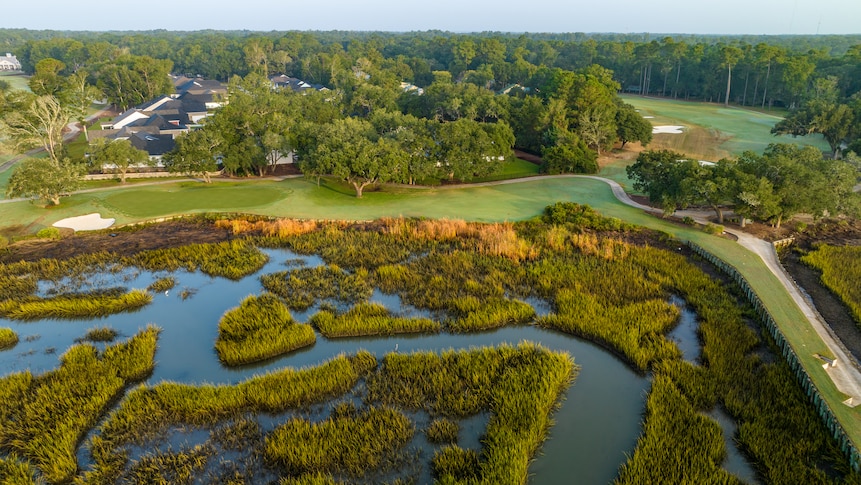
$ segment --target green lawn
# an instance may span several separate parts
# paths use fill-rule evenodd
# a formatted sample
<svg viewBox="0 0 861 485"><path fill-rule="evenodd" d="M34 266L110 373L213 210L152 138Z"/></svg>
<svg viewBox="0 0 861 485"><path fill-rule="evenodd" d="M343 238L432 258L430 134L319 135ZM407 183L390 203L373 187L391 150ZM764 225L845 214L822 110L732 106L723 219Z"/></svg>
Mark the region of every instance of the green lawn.
<svg viewBox="0 0 861 485"><path fill-rule="evenodd" d="M782 117L766 113L716 104L639 97L626 95L622 97L624 101L634 106L645 116L655 116L650 121L655 125L680 125L688 127L688 133L681 135L659 135L654 138L656 144L665 139L689 138L686 143L691 146L691 152L698 156L703 155L715 160L721 157L738 155L747 150L761 153L769 143L794 143L804 145L812 145L824 151L830 151L829 146L820 135L794 138L790 136L775 136L770 133L771 129ZM710 136L717 139L714 147L707 146L707 139ZM696 127L704 131L699 133Z"/></svg>
<svg viewBox="0 0 861 485"><path fill-rule="evenodd" d="M29 85L28 84L29 80L29 76L24 75L19 72L14 73L4 72L0 74L0 79L9 82L12 88L12 89L30 91Z"/></svg>

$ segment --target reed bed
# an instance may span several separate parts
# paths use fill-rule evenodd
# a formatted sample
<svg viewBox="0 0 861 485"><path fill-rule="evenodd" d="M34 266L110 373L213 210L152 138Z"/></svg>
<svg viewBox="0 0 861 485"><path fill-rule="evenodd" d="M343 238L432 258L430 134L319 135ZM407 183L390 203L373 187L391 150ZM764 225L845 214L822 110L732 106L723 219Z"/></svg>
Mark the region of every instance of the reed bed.
<svg viewBox="0 0 861 485"><path fill-rule="evenodd" d="M319 227L317 222L313 220L280 219L270 220L225 219L220 219L215 221L214 225L219 228L226 229L230 229L232 233L236 235L251 234L260 234L270 237L286 238L292 236L300 235L316 231Z"/></svg>
<svg viewBox="0 0 861 485"><path fill-rule="evenodd" d="M172 276L168 276L166 277L160 278L150 284L147 288L148 291L155 293L167 292L175 287L177 282L176 278Z"/></svg>
<svg viewBox="0 0 861 485"><path fill-rule="evenodd" d="M535 311L532 306L522 301L499 298L494 298L483 300L470 296L454 300L451 305L458 317L449 321L448 325L450 329L456 332L463 332L487 330L501 327L510 324L521 324L530 322L535 316Z"/></svg>
<svg viewBox="0 0 861 485"><path fill-rule="evenodd" d="M215 348L221 361L226 365L233 366L264 360L279 355L313 344L316 340L316 336L311 326L298 323L293 320L289 311L277 296L268 293L258 296L249 296L241 302L240 306L227 311L220 320Z"/></svg>
<svg viewBox="0 0 861 485"><path fill-rule="evenodd" d="M199 270L208 275L237 280L256 272L268 261L268 257L250 242L246 240L236 240L227 242L204 244L194 244L180 247L143 251L128 259L128 263L150 271L175 271L179 269L185 269L189 271Z"/></svg>
<svg viewBox="0 0 861 485"><path fill-rule="evenodd" d="M815 250L804 255L801 259L804 263L820 271L822 283L837 295L849 308L857 323L861 328L861 246L836 246L821 244Z"/></svg>
<svg viewBox="0 0 861 485"><path fill-rule="evenodd" d="M35 377L28 372L12 374L0 379L0 449L17 455L39 470L44 478L50 483L64 483L70 481L78 469L76 450L81 440L113 402L121 396L125 388L149 374L153 369L158 329L149 327L125 342L108 347L102 355L89 344L74 345L60 358L61 364L58 369Z"/></svg>
<svg viewBox="0 0 861 485"><path fill-rule="evenodd" d="M371 269L384 265L402 262L414 254L427 251L432 245L425 241L395 237L372 230L357 228L347 230L336 225L331 224L318 231L309 233L287 239L287 244L293 250L302 254L317 254L327 263L346 267Z"/></svg>
<svg viewBox="0 0 861 485"><path fill-rule="evenodd" d="M438 483L482 483L480 473L481 466L479 453L474 450L461 448L456 445L448 445L443 447L435 452L431 463L434 475Z"/></svg>
<svg viewBox="0 0 861 485"><path fill-rule="evenodd" d="M439 332L441 327L440 323L426 318L410 318L394 317L386 307L377 303L361 302L342 314L336 314L327 310L320 311L309 320L309 324L314 325L326 338L378 335L388 335L406 333L434 333Z"/></svg>
<svg viewBox="0 0 861 485"><path fill-rule="evenodd" d="M114 291L104 292L95 292L88 294L59 296L48 298L30 297L23 299L0 302L0 316L17 320L32 320L48 318L68 319L101 317L122 312L133 311L149 304L152 300L152 294L142 290L132 290L126 293L119 293Z"/></svg>
<svg viewBox="0 0 861 485"><path fill-rule="evenodd" d="M34 479L35 471L30 467L28 463L20 461L13 455L8 457L0 457L0 483L11 485L35 485L36 481Z"/></svg>
<svg viewBox="0 0 861 485"><path fill-rule="evenodd" d="M377 363L373 354L361 351L352 356L339 356L319 366L300 370L288 368L246 380L236 385L207 385L195 386L169 382L160 383L152 387L141 387L130 393L101 427L101 434L91 440L91 452L94 462L92 470L83 475L86 483L114 483L128 467L128 459L123 449L126 444L147 442L174 426L211 426L246 413L275 413L319 402L344 394L355 386L359 379L376 367Z"/></svg>
<svg viewBox="0 0 861 485"><path fill-rule="evenodd" d="M620 353L640 371L644 372L654 363L661 360L679 358L682 354L673 343L662 336L675 325L679 316L678 309L662 300L648 300L620 306L603 304L599 299L587 293L568 290L560 290L555 297L556 313L537 319L537 325L552 328L600 343Z"/></svg>
<svg viewBox="0 0 861 485"><path fill-rule="evenodd" d="M314 423L301 418L293 418L273 430L266 438L265 455L267 461L276 465L288 475L297 476L324 472L355 477L365 476L370 470L377 470L395 462L397 453L414 435L414 426L410 419L402 413L387 407L373 407L363 412L335 412L333 416L325 421Z"/></svg>
<svg viewBox="0 0 861 485"><path fill-rule="evenodd" d="M457 443L460 426L457 421L449 419L442 418L433 420L425 431L428 440L432 443L440 443L453 444Z"/></svg>
<svg viewBox="0 0 861 485"><path fill-rule="evenodd" d="M331 475L321 472L311 474L307 474L297 477L282 477L278 483L281 485L342 485L346 482L336 481Z"/></svg>
<svg viewBox="0 0 861 485"><path fill-rule="evenodd" d="M5 275L0 277L0 302L16 299L25 298L33 294L37 291L37 280L33 277L29 275L20 276L14 275Z"/></svg>
<svg viewBox="0 0 861 485"><path fill-rule="evenodd" d="M111 342L117 337L118 333L117 331L109 327L96 327L87 331L87 332L81 340L93 342Z"/></svg>
<svg viewBox="0 0 861 485"><path fill-rule="evenodd" d="M333 299L346 303L355 303L371 296L373 290L368 281L367 271L360 269L353 273L349 273L334 265L311 268L303 268L280 272L261 276L261 283L265 289L279 296L285 300L288 308L295 310L304 310L314 305L318 300Z"/></svg>
<svg viewBox="0 0 861 485"><path fill-rule="evenodd" d="M17 344L19 340L18 336L16 332L10 328L0 328L0 350L5 350L13 347Z"/></svg>
<svg viewBox="0 0 861 485"><path fill-rule="evenodd" d="M210 446L198 445L189 449L178 451L166 451L144 456L132 464L127 475L123 477L122 483L135 485L170 484L182 485L195 483L196 475L203 470L207 463L214 454L215 450Z"/></svg>
<svg viewBox="0 0 861 485"><path fill-rule="evenodd" d="M561 394L573 380L576 368L568 354L551 352L537 345L524 343L515 347L505 346L457 352L400 354L390 354L385 357L381 370L367 379L368 401L401 406L410 409L422 409L440 416L466 417L486 408L491 413L478 468L465 473L480 477L479 483L505 484L526 482L529 460L534 456L550 425L550 416ZM442 467L434 472L440 475L445 471ZM455 477L442 477L441 481L445 482Z"/></svg>

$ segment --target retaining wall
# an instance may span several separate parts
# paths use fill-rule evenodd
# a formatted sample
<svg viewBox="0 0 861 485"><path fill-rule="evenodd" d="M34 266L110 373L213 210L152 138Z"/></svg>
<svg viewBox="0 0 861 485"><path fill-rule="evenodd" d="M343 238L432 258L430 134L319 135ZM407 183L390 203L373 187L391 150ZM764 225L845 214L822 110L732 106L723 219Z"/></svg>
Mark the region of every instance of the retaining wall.
<svg viewBox="0 0 861 485"><path fill-rule="evenodd" d="M838 421L828 404L821 395L807 372L802 365L798 357L755 291L736 268L707 251L695 243L686 240L687 245L697 254L716 266L732 278L740 287L764 323L766 329L775 341L785 359L834 438L842 452L846 454L853 469L861 472L861 454Z"/></svg>

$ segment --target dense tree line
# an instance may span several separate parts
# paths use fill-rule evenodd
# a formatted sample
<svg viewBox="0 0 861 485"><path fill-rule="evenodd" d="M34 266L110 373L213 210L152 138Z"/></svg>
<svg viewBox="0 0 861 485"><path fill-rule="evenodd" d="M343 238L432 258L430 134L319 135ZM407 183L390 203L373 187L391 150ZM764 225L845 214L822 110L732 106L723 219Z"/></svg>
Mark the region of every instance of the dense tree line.
<svg viewBox="0 0 861 485"><path fill-rule="evenodd" d="M820 151L814 148L787 144L772 144L762 155L747 151L736 159L724 159L714 164L688 159L684 155L667 150L642 152L635 163L627 168L628 175L634 180L634 188L647 194L652 202L661 206L666 214L691 206L707 206L714 210L719 223L723 223L723 211L728 207L743 218L767 222L777 227L797 214L806 213L818 218L830 215L848 215L856 217L861 213L861 195L852 191L858 180L858 167L847 161L824 159Z"/></svg>

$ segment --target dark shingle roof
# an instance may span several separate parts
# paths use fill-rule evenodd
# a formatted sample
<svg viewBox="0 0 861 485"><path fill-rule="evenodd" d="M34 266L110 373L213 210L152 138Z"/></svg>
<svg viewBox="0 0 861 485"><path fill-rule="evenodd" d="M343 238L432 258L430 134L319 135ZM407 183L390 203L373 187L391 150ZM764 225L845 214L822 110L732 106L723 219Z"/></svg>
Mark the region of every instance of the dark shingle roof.
<svg viewBox="0 0 861 485"><path fill-rule="evenodd" d="M133 146L137 148L145 151L151 156L157 156L165 154L174 148L175 142L171 135L166 135L152 134L144 132L138 132L133 134L129 139Z"/></svg>

